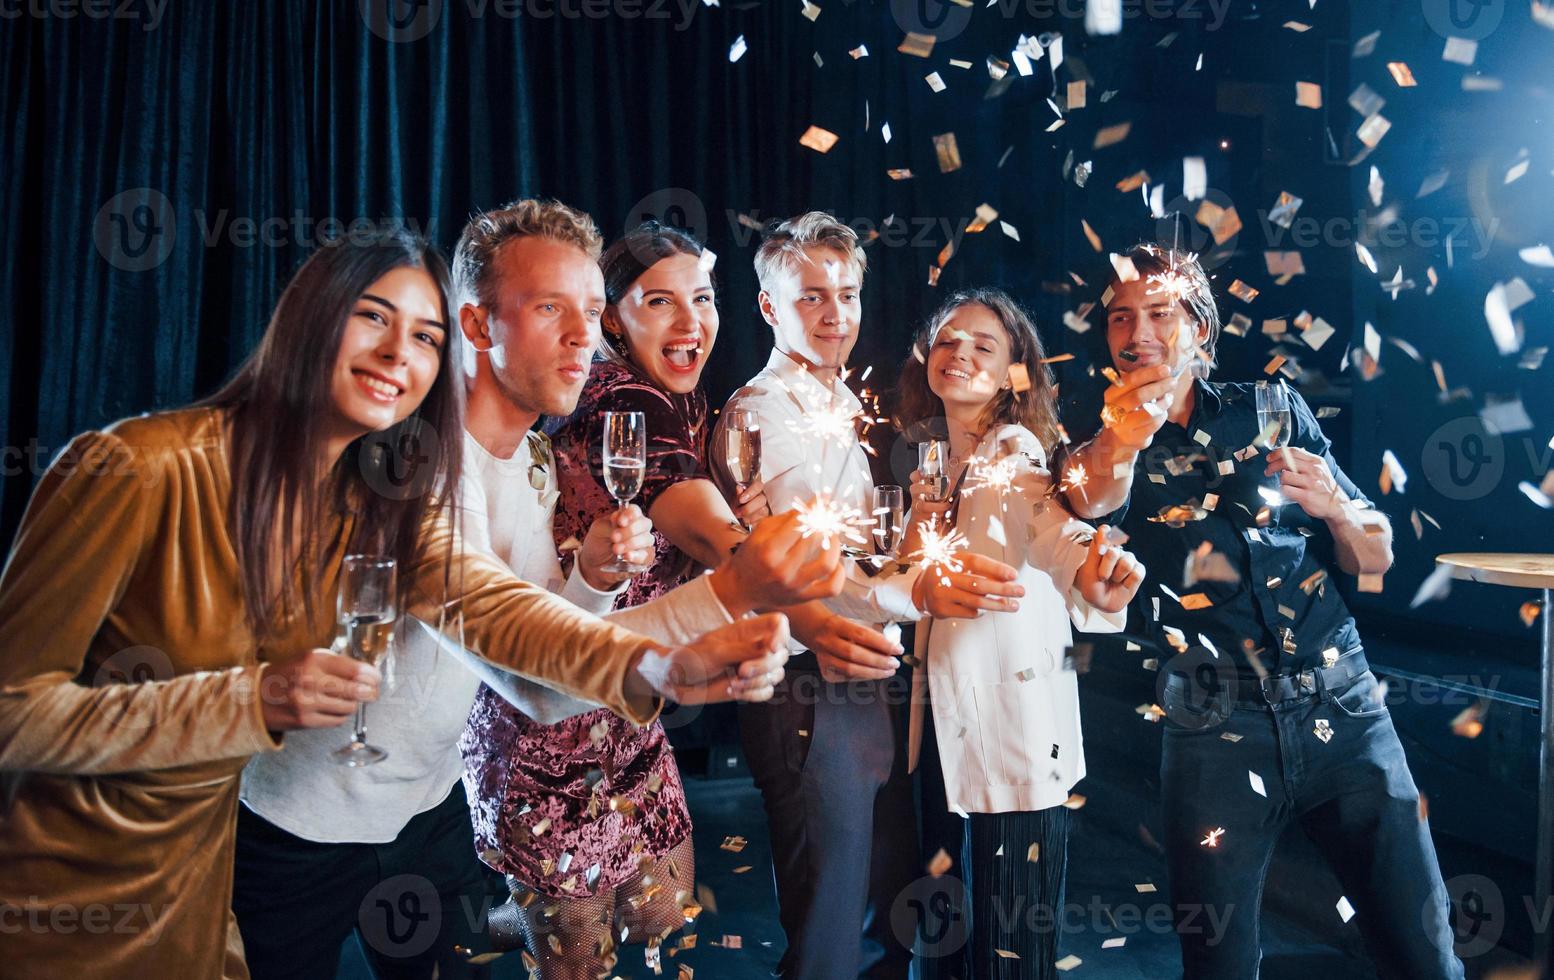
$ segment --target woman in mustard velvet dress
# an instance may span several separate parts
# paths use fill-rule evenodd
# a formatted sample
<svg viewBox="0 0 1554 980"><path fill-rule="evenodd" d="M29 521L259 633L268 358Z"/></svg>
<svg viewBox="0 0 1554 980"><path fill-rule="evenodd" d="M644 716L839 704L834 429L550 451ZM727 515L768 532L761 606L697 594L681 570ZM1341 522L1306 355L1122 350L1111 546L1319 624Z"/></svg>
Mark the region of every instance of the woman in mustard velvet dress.
<svg viewBox="0 0 1554 980"><path fill-rule="evenodd" d="M642 725L655 717L660 694L686 699L764 698L780 673L781 617L751 619L709 635L693 647L669 650L589 616L460 546L438 488L456 486L462 423L453 360L444 356L450 328L446 269L434 249L406 234L327 244L304 265L285 291L258 351L229 385L200 406L129 419L76 438L46 473L32 498L0 583L0 972L9 977L247 977L229 906L239 774L250 754L280 749L286 728L338 726L377 691L377 671L329 653L340 560L354 551L391 555L400 563L400 611L463 633L464 644L495 664L608 707Z"/></svg>

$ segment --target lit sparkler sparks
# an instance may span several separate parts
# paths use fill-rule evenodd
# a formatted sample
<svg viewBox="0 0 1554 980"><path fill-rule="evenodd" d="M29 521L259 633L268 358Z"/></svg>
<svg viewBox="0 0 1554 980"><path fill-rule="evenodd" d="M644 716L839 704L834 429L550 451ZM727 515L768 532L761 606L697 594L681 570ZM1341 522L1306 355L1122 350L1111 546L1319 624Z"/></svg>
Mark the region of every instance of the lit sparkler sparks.
<svg viewBox="0 0 1554 980"><path fill-rule="evenodd" d="M864 515L858 507L833 500L829 494L823 493L809 503L799 503L796 507L802 537L820 536L824 546L829 547L832 538L858 545L866 545L867 539L858 528L872 525L872 519Z"/></svg>
<svg viewBox="0 0 1554 980"><path fill-rule="evenodd" d="M922 568L927 569L937 565L953 573L963 572L963 566L958 557L958 553L966 549L969 543L965 536L953 527L940 527L937 514L921 530L920 547L914 558Z"/></svg>
<svg viewBox="0 0 1554 980"><path fill-rule="evenodd" d="M1077 489L1082 490L1088 483L1089 475L1084 465L1076 462L1065 470L1063 482L1061 488L1064 492Z"/></svg>
<svg viewBox="0 0 1554 980"><path fill-rule="evenodd" d="M1200 844L1213 848L1217 847L1220 839L1225 833L1225 828L1220 828L1212 829Z"/></svg>

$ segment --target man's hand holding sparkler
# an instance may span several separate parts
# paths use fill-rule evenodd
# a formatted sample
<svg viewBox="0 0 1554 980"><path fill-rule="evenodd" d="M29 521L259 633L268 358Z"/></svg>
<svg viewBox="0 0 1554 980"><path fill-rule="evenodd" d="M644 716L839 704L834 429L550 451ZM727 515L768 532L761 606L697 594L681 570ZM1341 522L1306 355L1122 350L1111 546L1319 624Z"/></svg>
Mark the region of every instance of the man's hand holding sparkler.
<svg viewBox="0 0 1554 980"><path fill-rule="evenodd" d="M842 537L807 534L798 511L790 511L758 522L737 550L712 573L712 588L731 615L738 616L750 610L770 610L834 596L841 592L846 570L841 557Z"/></svg>
<svg viewBox="0 0 1554 980"><path fill-rule="evenodd" d="M1132 554L1107 541L1109 528L1103 525L1096 532L1090 543L1085 560L1076 572L1074 584L1084 599L1093 607L1104 612L1122 611L1138 592L1145 575L1145 568Z"/></svg>

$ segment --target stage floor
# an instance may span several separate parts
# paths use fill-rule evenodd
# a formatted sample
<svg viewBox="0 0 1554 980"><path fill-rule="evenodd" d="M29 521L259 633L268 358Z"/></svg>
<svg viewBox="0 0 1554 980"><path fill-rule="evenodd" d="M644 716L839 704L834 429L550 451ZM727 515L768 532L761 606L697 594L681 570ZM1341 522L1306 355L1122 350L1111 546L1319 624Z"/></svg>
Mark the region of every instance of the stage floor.
<svg viewBox="0 0 1554 980"><path fill-rule="evenodd" d="M766 980L782 947L771 882L770 849L758 794L748 779L711 780L687 779L687 789L696 824L697 880L712 892L717 910L707 909L699 919L697 948L664 959L664 977L675 977L682 962L694 968L696 977L712 980ZM1088 910L1096 903L1114 911L1131 905L1135 919L1147 921L1150 905L1164 903L1165 868L1160 856L1139 840L1112 832L1079 810L1071 845L1068 903L1085 907L1079 931L1065 931L1062 949L1083 961L1067 975L1094 980L1163 980L1181 975L1174 934L1139 926L1123 932ZM1272 910L1264 910L1264 980L1349 980L1377 975L1363 956L1334 944L1336 937L1319 937ZM627 947L614 975L625 979L654 977L644 964L641 946ZM343 948L339 977L366 980L368 974L353 941ZM516 979L527 976L519 956L512 953L492 964L491 977ZM748 845L737 854L720 848L723 841L734 834L746 838ZM1136 884L1153 881L1161 889L1154 894L1139 894ZM740 949L716 945L726 936L739 936ZM1122 948L1101 948L1104 940L1125 937ZM1469 977L1481 975L1485 958L1469 965Z"/></svg>

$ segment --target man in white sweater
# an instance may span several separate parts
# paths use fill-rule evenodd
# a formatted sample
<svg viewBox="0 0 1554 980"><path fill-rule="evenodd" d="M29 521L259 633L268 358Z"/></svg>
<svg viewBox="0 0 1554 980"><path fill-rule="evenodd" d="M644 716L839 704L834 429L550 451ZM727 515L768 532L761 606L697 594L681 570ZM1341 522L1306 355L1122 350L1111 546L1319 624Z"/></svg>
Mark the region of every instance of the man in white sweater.
<svg viewBox="0 0 1554 980"><path fill-rule="evenodd" d="M389 753L384 762L362 769L343 768L327 758L347 737L336 729L290 733L284 751L253 760L244 774L233 902L253 977L334 977L341 944L354 930L377 976L450 978L480 974L455 947L481 950L487 909L506 892L476 856L457 745L479 685L485 680L538 721L550 723L591 708L525 679L493 669L412 620L402 626L394 664L395 681L369 712L373 742ZM464 355L469 399L463 445L465 473L458 495L466 545L493 554L519 574L590 611L605 615L626 579L602 569L617 554L639 563L652 555L651 523L634 506L598 520L579 545L571 574L563 576L551 533L557 480L546 439L532 428L541 415L569 415L586 380L604 303L599 234L589 216L556 203L526 200L471 219L457 248L454 273L464 343L447 356ZM833 595L841 582L836 550L801 541L793 514L766 519L724 565L654 602L608 616L628 628L668 643L688 640L755 609L782 606Z"/></svg>

